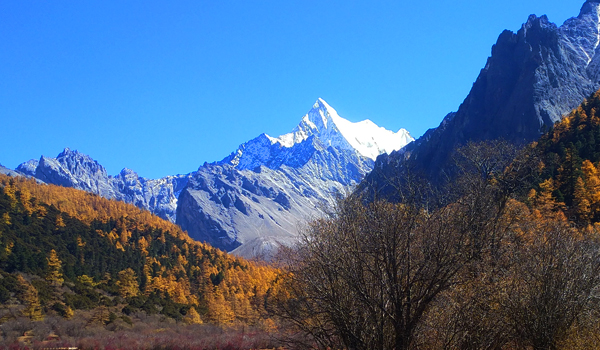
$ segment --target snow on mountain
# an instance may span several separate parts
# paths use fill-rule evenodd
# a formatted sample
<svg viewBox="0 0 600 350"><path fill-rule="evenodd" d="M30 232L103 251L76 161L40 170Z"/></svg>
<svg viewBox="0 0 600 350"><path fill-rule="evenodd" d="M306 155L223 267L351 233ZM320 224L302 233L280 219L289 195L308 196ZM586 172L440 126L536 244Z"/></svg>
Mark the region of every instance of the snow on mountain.
<svg viewBox="0 0 600 350"><path fill-rule="evenodd" d="M123 169L117 176L108 176L104 167L87 155L67 148L55 158L45 157L23 163L18 168L20 173L27 174L49 183L86 190L106 197L131 203L178 224L195 239L247 257L261 256L268 257L281 245L292 244L302 224L311 219L323 215L324 209L334 205L338 197L348 195L373 167L375 158L382 153L399 149L413 140L404 128L396 133L377 126L369 120L353 123L339 116L337 112L320 98L291 133L275 138L263 134L241 145L238 150L222 161L203 165L195 172L185 175L170 176L154 180L141 177L130 169Z"/></svg>
<svg viewBox="0 0 600 350"><path fill-rule="evenodd" d="M360 122L354 123L340 117L336 110L320 97L309 113L303 117L301 122L292 133L286 134L276 138L269 137L272 143L278 143L285 147L290 147L305 140L312 135L316 135L330 146L346 149L353 149L357 151L363 156L374 160L381 154L398 150L414 140L404 128L395 133L377 125L368 119Z"/></svg>
<svg viewBox="0 0 600 350"><path fill-rule="evenodd" d="M235 153L224 159L221 163L228 163L240 169L252 169L258 166L267 164L273 159L273 155L281 153L283 148L290 149L303 142L313 135L327 146L358 152L361 156L374 160L381 154L399 150L414 140L407 130L401 129L395 133L377 125L369 120L353 123L341 117L334 108L328 104L323 99L319 98L310 111L302 118L300 123L292 132L275 138L264 134L242 145Z"/></svg>
<svg viewBox="0 0 600 350"><path fill-rule="evenodd" d="M354 123L340 117L336 110L320 97L309 113L303 117L301 124L291 133L272 140L285 146L290 147L299 140L303 140L312 135L316 135L323 141L329 142L330 146L338 147L344 149L353 149L357 151L363 156L375 160L379 155L398 150L414 140L404 128L395 133L377 125L368 119L360 122ZM341 140L338 133L344 138Z"/></svg>
<svg viewBox="0 0 600 350"><path fill-rule="evenodd" d="M299 228L308 220L323 215L323 210L334 205L338 197L348 195L373 167L374 159L380 154L400 149L414 139L403 129L396 133L382 128L367 120L357 123L353 123L343 118L323 100L319 99L292 132L276 138L263 134L241 145L236 152L219 162L202 166L192 177L180 196L177 211L177 223L194 238L246 257L260 256L267 257L280 245L289 245L297 237Z"/></svg>

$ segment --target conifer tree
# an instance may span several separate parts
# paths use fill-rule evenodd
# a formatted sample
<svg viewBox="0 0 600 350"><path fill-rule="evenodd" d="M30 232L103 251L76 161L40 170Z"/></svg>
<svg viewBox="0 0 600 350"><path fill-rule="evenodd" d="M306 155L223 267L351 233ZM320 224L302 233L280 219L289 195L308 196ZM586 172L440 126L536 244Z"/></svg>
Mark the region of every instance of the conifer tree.
<svg viewBox="0 0 600 350"><path fill-rule="evenodd" d="M587 197L588 197L588 193L583 179L579 177L576 183L574 195L574 206L581 221L585 223L589 223L591 211L590 202Z"/></svg>
<svg viewBox="0 0 600 350"><path fill-rule="evenodd" d="M185 324L202 324L203 322L200 316L194 307L191 307L186 315L183 320Z"/></svg>
<svg viewBox="0 0 600 350"><path fill-rule="evenodd" d="M56 219L56 224L55 222L56 228L56 230L58 230L65 227L67 225L64 222L62 215L58 215Z"/></svg>
<svg viewBox="0 0 600 350"><path fill-rule="evenodd" d="M124 298L133 297L137 296L139 293L139 284L134 270L130 268L126 268L128 269L122 271L118 273L118 281L115 283L118 287L120 296Z"/></svg>
<svg viewBox="0 0 600 350"><path fill-rule="evenodd" d="M16 278L23 289L22 298L26 306L23 311L23 315L29 318L34 321L39 321L43 320L42 310L38 295L38 291L33 285L29 283L20 275Z"/></svg>
<svg viewBox="0 0 600 350"><path fill-rule="evenodd" d="M234 321L235 315L233 311L225 299L223 291L219 287L215 287L214 291L208 300L209 315L212 322L219 325L229 324Z"/></svg>
<svg viewBox="0 0 600 350"><path fill-rule="evenodd" d="M46 276L46 280L50 282L53 286L62 286L64 280L61 271L62 263L58 256L56 250L52 249L47 259L48 269L48 273Z"/></svg>
<svg viewBox="0 0 600 350"><path fill-rule="evenodd" d="M11 220L10 216L7 212L3 214L1 223L8 226L11 225Z"/></svg>

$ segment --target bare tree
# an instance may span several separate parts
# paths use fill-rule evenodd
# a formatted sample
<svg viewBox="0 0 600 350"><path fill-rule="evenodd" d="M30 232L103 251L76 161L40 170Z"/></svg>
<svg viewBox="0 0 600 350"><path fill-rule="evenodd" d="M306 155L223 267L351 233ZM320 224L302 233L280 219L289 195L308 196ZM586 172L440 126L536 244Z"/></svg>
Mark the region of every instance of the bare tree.
<svg viewBox="0 0 600 350"><path fill-rule="evenodd" d="M399 204L377 201L366 204L358 198L350 198L340 201L332 217L315 221L309 225L297 250L287 252L289 277L287 290L291 292L290 298L277 309L278 313L290 321L322 348L373 349L408 349L413 345L416 331L438 297L443 293L465 282L465 269L491 249L485 244L498 235L496 231L503 226L499 218L501 210L494 184L487 179L480 179L478 186L470 186L463 196L450 205L439 207L430 207L414 194L420 193L419 186L411 182L404 182L402 191L404 202Z"/></svg>
<svg viewBox="0 0 600 350"><path fill-rule="evenodd" d="M594 294L600 283L600 250L593 236L579 236L561 220L537 220L525 205L512 199L521 182L533 181L538 167L537 158L530 148L513 160L514 148L501 142L492 144L470 144L458 151L458 177L441 193L436 193L427 183L404 177L393 184L401 204L372 200L367 203L357 196L341 200L329 217L312 222L307 227L297 248L284 251L286 276L283 280L285 296L275 303L273 311L300 331L301 336L293 339L308 348L383 349L496 349L513 348L556 349L583 316L593 314Z"/></svg>
<svg viewBox="0 0 600 350"><path fill-rule="evenodd" d="M600 246L595 238L585 235L573 229L565 221L549 221L541 224L531 223L522 231L526 235L523 242L514 251L513 257L514 261L505 291L506 296L502 305L506 318L513 330L517 343L524 347L528 346L535 350L551 350L558 349L560 344L567 339L570 330L578 322L583 322L583 316L588 315L593 308L597 308L596 294L600 285Z"/></svg>

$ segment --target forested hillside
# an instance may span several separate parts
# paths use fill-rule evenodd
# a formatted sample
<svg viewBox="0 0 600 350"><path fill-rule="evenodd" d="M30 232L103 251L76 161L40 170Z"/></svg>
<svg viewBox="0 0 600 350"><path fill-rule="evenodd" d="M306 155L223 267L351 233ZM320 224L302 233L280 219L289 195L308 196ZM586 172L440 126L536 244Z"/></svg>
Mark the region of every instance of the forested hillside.
<svg viewBox="0 0 600 350"><path fill-rule="evenodd" d="M0 324L25 316L33 320L59 316L69 318L79 314L83 317L83 327L93 324L108 325L116 322L131 324L135 322L134 315L159 315L179 322L224 324L239 323L250 325L271 324L265 314L265 300L277 273L275 269L234 257L207 245L193 241L176 226L131 205L109 200L78 190L49 185L41 185L32 180L16 177L0 176Z"/></svg>
<svg viewBox="0 0 600 350"><path fill-rule="evenodd" d="M591 96L580 106L558 123L533 146L542 155L541 174L540 184L528 195L532 199L544 192L552 197L558 204L563 206L568 217L579 225L584 226L600 222L600 106L600 91Z"/></svg>

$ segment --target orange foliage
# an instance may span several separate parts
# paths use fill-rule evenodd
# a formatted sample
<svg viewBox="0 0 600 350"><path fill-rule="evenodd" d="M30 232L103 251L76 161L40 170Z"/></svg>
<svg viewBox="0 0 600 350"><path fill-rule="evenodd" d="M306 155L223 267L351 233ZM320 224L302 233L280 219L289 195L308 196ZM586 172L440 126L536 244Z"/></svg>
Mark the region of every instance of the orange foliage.
<svg viewBox="0 0 600 350"><path fill-rule="evenodd" d="M130 229L139 228L137 229L153 228L160 229L182 239L192 241L178 226L133 205L114 200L110 200L91 193L71 188L52 185L39 185L35 180L22 177L11 177L4 175L0 175L0 186L4 187L9 197L14 198L14 193L19 190L22 199L26 196L38 202L54 206L61 211L84 222L89 223L95 220L106 221L112 218L120 218L127 221Z"/></svg>
<svg viewBox="0 0 600 350"><path fill-rule="evenodd" d="M146 258L143 270L143 277L146 282L143 290L139 290L138 279L132 269L123 270L116 276L120 294L124 297L130 297L142 294L149 295L156 290L168 294L175 302L195 307L188 321L194 323L202 322L199 314L194 314L197 307L202 306L208 310L208 319L219 324L226 324L236 321L252 324L266 323L264 304L268 293L280 271L272 267L238 258L205 244L193 240L177 226L135 206L114 200L109 200L84 191L52 185L41 185L30 179L0 175L0 186L16 206L17 198L28 203L24 207L27 212L36 212L40 215L46 214L46 208L42 204L54 206L64 214L57 216L57 227L64 227L66 215L76 218L88 224L94 221L106 222L110 220L116 222L116 226L110 233L97 229L97 234L107 238L119 249L123 251L128 247L139 250ZM149 250L152 244L160 243L165 245L169 236L182 240L183 244L171 245L170 256L150 256ZM136 240L132 238L132 232L152 229L161 230L156 240L149 236L141 236ZM200 261L199 266L191 266L190 261ZM85 246L85 242L79 238L78 245ZM10 217L1 217L0 220L10 221ZM104 283L110 280L111 276L106 276ZM165 259L171 259L169 263L165 265ZM214 277L219 275L219 282Z"/></svg>

